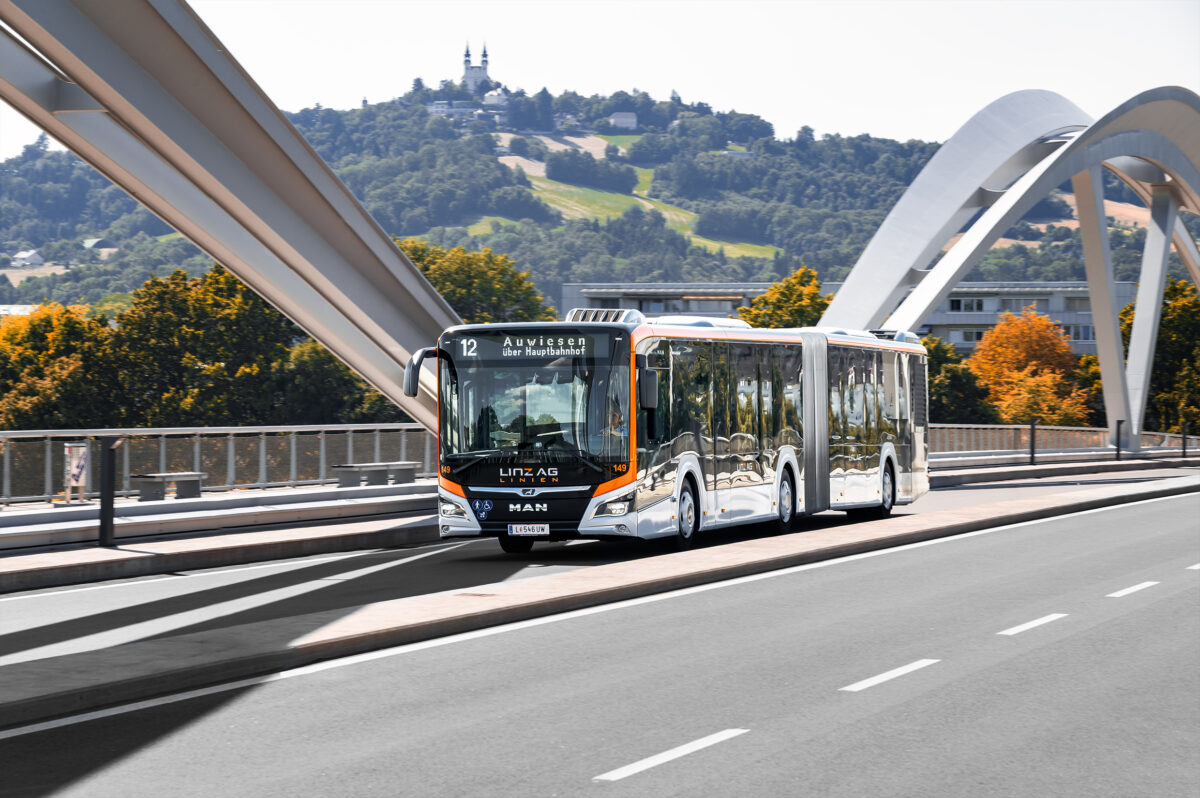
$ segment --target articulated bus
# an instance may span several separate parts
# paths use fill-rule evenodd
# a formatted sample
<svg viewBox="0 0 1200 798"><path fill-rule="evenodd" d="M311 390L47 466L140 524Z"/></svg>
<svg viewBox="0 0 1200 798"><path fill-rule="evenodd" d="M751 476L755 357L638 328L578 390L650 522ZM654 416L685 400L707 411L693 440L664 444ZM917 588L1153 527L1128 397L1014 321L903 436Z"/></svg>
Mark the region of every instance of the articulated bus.
<svg viewBox="0 0 1200 798"><path fill-rule="evenodd" d="M798 517L834 508L865 516L886 517L895 505L910 503L928 490L926 351L912 333L855 331L825 328L753 329L740 320L676 316L648 318L632 310L575 309L561 322L455 326L443 332L436 346L415 353L406 370L405 392L415 396L422 360L437 358L439 427L439 522L441 537L496 537L506 553L529 553L534 542L574 539L663 539L677 548L688 548L699 533L740 524L770 522L781 531L792 529Z"/></svg>

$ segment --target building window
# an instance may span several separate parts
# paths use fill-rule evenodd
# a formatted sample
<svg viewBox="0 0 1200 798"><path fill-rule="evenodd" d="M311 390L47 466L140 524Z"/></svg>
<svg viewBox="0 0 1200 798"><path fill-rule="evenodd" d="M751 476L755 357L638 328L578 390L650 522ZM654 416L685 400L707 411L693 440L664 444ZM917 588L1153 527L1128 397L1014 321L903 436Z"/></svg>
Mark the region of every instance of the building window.
<svg viewBox="0 0 1200 798"><path fill-rule="evenodd" d="M950 342L973 343L979 342L988 330L982 329L961 329L951 330Z"/></svg>
<svg viewBox="0 0 1200 798"><path fill-rule="evenodd" d="M983 312L983 298L952 298L949 300L950 306L950 312L960 312L979 313Z"/></svg>
<svg viewBox="0 0 1200 798"><path fill-rule="evenodd" d="M1034 310L1045 309L1048 305L1048 299L1045 297L1006 297L1000 299L999 306L999 310L1014 313L1020 313L1027 307L1032 306Z"/></svg>
<svg viewBox="0 0 1200 798"><path fill-rule="evenodd" d="M1060 325L1061 328L1071 341L1095 341L1094 327L1091 325Z"/></svg>
<svg viewBox="0 0 1200 798"><path fill-rule="evenodd" d="M1067 297L1065 300L1065 310L1071 312L1091 312L1089 297Z"/></svg>

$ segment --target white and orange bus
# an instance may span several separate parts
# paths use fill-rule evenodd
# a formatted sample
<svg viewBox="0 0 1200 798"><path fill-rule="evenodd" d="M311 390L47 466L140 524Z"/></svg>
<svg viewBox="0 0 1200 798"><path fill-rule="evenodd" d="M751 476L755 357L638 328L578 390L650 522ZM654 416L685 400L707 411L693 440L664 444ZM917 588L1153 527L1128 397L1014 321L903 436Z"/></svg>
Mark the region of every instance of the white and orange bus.
<svg viewBox="0 0 1200 798"><path fill-rule="evenodd" d="M633 310L575 309L561 322L455 326L442 333L436 346L417 352L408 365L405 390L415 396L422 360L437 358L439 426L439 524L442 537L495 536L506 553L526 553L537 540L660 538L686 549L699 533L745 523L772 522L782 531L791 530L797 517L830 509L881 517L928 491L926 351L912 333L855 331L825 328L755 329L738 320L677 316L647 318Z"/></svg>

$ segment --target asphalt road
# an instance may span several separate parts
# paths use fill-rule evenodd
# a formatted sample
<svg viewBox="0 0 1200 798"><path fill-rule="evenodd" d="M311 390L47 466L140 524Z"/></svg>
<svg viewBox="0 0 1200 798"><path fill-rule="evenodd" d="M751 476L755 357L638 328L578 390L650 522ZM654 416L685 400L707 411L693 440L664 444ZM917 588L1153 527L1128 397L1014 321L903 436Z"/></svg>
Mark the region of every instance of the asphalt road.
<svg viewBox="0 0 1200 798"><path fill-rule="evenodd" d="M1192 796L1200 779L1200 502L1195 494L1111 508L791 569L326 663L186 700L0 740L0 794L81 796L246 795L430 796L653 795Z"/></svg>
<svg viewBox="0 0 1200 798"><path fill-rule="evenodd" d="M153 637L358 606L377 601L455 590L660 554L661 547L643 542L603 543L588 541L537 545L530 556L513 557L503 554L491 539L280 560L273 562L0 595L0 666L102 648ZM999 502L1093 486L1152 480L1195 473L1198 469L1166 469L970 485L932 491L913 505L897 508L897 514L925 513L977 504ZM771 533L768 528L750 527L702 537L702 545L715 545ZM816 531L848 522L846 514L832 511L806 520L804 528Z"/></svg>

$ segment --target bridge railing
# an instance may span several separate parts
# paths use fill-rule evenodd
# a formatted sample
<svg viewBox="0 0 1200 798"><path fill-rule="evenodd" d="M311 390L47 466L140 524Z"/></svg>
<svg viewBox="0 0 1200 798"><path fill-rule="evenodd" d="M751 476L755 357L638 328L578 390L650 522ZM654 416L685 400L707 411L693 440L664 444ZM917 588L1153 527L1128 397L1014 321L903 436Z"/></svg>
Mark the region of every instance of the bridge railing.
<svg viewBox="0 0 1200 798"><path fill-rule="evenodd" d="M930 424L929 429L930 453L935 459L967 458L972 455L1005 454L1023 455L1029 452L1031 431L1028 425ZM1034 438L1035 452L1040 454L1083 455L1115 454L1115 448L1109 444L1108 431L1102 428L1053 426L1038 425ZM1142 432L1137 451L1138 456L1161 456L1181 451L1185 442L1180 433ZM1186 450L1200 454L1200 435L1188 434Z"/></svg>
<svg viewBox="0 0 1200 798"><path fill-rule="evenodd" d="M64 494L64 443L87 443L90 451L85 494L94 498L99 492L99 437L120 437L126 441L117 452L117 495L133 495L130 475L148 472L206 472L205 491L311 485L334 483L331 467L342 463L420 461L419 477L436 476L437 440L418 423L401 424L55 430L0 431L0 504L51 500ZM1029 449L1029 426L1020 425L964 425L932 424L929 429L931 455L937 460L962 457L1012 454L1014 461ZM1037 453L1110 453L1104 428L1039 426L1036 435ZM1180 450L1182 441L1180 434L1142 433L1141 449L1160 453ZM1200 435L1188 438L1187 450L1200 452Z"/></svg>
<svg viewBox="0 0 1200 798"><path fill-rule="evenodd" d="M326 484L337 481L331 470L333 465L369 462L415 461L421 463L417 476L436 475L437 441L419 423L290 426L0 431L0 504L30 501L47 501L65 494L65 445L69 443L87 443L88 451L85 496L99 496L100 437L113 437L125 439L116 454L118 495L133 495L130 476L138 473L207 472L203 487L205 491Z"/></svg>

